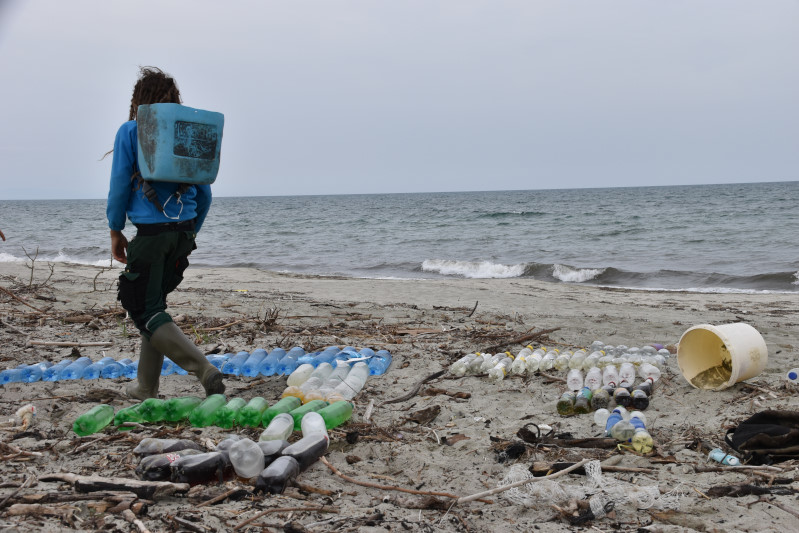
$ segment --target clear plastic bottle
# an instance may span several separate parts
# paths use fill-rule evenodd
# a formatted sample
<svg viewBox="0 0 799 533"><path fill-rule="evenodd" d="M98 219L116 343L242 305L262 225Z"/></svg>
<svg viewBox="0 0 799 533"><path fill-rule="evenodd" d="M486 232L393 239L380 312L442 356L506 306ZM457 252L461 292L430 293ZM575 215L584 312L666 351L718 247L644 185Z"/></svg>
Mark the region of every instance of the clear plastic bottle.
<svg viewBox="0 0 799 533"><path fill-rule="evenodd" d="M265 461L263 452L258 444L247 438L243 438L233 443L230 448L228 456L234 470L238 476L244 479L248 479L256 477L264 468Z"/></svg>
<svg viewBox="0 0 799 533"><path fill-rule="evenodd" d="M344 381L335 387L332 392L334 392L342 398L346 400L350 400L356 396L363 388L370 373L368 365L362 361L354 364Z"/></svg>
<svg viewBox="0 0 799 533"><path fill-rule="evenodd" d="M557 356L556 352L554 351L549 351L543 356L539 365L539 370L545 372L551 370L554 366L555 360Z"/></svg>
<svg viewBox="0 0 799 533"><path fill-rule="evenodd" d="M618 441L621 442L629 442L631 439L635 431L635 426L628 420L623 419L614 424L610 431L610 435Z"/></svg>
<svg viewBox="0 0 799 533"><path fill-rule="evenodd" d="M575 392L580 390L584 385L584 377L581 369L572 369L568 372L566 381L568 389Z"/></svg>
<svg viewBox="0 0 799 533"><path fill-rule="evenodd" d="M602 352L596 351L591 353L584 359L583 364L583 370L586 372L592 368L597 366L597 363L602 356Z"/></svg>
<svg viewBox="0 0 799 533"><path fill-rule="evenodd" d="M569 369L578 369L582 370L584 361L588 356L587 352L583 348L574 352L569 361Z"/></svg>
<svg viewBox="0 0 799 533"><path fill-rule="evenodd" d="M450 373L456 376L461 376L465 375L467 369L469 364L477 357L477 353L472 353L464 356L459 359L452 364L449 370Z"/></svg>
<svg viewBox="0 0 799 533"><path fill-rule="evenodd" d="M659 379L661 375L661 371L655 366L648 363L642 363L639 369L639 375L644 381L648 380L653 383Z"/></svg>
<svg viewBox="0 0 799 533"><path fill-rule="evenodd" d="M592 390L599 388L603 385L602 378L602 371L597 367L593 367L587 371L584 381L584 386Z"/></svg>
<svg viewBox="0 0 799 533"><path fill-rule="evenodd" d="M618 385L621 387L631 387L634 383L636 376L636 370L633 364L629 362L626 362L620 365L618 375Z"/></svg>
<svg viewBox="0 0 799 533"><path fill-rule="evenodd" d="M555 369L559 371L563 371L569 368L569 363L572 355L570 351L561 352L557 355L553 365Z"/></svg>
<svg viewBox="0 0 799 533"><path fill-rule="evenodd" d="M303 395L302 402L305 403L315 400L323 399L339 385L344 382L350 371L350 365L344 361L338 360L333 370L325 381L322 386L316 389L309 390Z"/></svg>
<svg viewBox="0 0 799 533"><path fill-rule="evenodd" d="M617 386L619 382L619 375L616 366L609 364L603 370L603 374L602 379L603 385L610 386Z"/></svg>
<svg viewBox="0 0 799 533"><path fill-rule="evenodd" d="M488 358L493 357L489 354L482 354L478 353L476 357L468 364L465 374L474 375L480 373L482 366L483 362Z"/></svg>
<svg viewBox="0 0 799 533"><path fill-rule="evenodd" d="M643 414L638 411L634 411L631 415L630 422L635 429L631 438L631 442L634 450L640 453L647 454L651 452L654 446L653 439L646 428L646 420Z"/></svg>
<svg viewBox="0 0 799 533"><path fill-rule="evenodd" d="M298 366L288 377L286 383L289 386L300 386L308 379L315 369L312 364L306 363Z"/></svg>
<svg viewBox="0 0 799 533"><path fill-rule="evenodd" d="M488 375L489 380L494 383L498 383L504 379L508 372L514 360L510 357L505 357L496 364L493 368L489 370Z"/></svg>
<svg viewBox="0 0 799 533"><path fill-rule="evenodd" d="M594 411L594 423L600 427L605 427L607 421L609 417L610 413L607 408L599 408Z"/></svg>
<svg viewBox="0 0 799 533"><path fill-rule="evenodd" d="M607 365L612 364L613 360L613 355L607 354L606 354L601 357L600 357L596 363L596 366L600 368L600 369L604 369Z"/></svg>
<svg viewBox="0 0 799 533"><path fill-rule="evenodd" d="M485 374L497 364L501 359L505 357L505 353L504 352L491 355L485 358L481 366L480 371L481 374Z"/></svg>
<svg viewBox="0 0 799 533"><path fill-rule="evenodd" d="M254 350L244 362L241 368L241 374L248 377L255 377L259 375L259 370L261 362L267 357L268 353L263 349L259 348Z"/></svg>
<svg viewBox="0 0 799 533"><path fill-rule="evenodd" d="M510 369L510 373L517 375L524 375L526 372L526 358L530 355L532 355L532 351L529 347L525 347L517 354L512 363Z"/></svg>
<svg viewBox="0 0 799 533"><path fill-rule="evenodd" d="M261 434L259 438L260 441L277 440L287 440L288 438L294 430L294 419L289 413L280 413L273 417L266 428Z"/></svg>
<svg viewBox="0 0 799 533"><path fill-rule="evenodd" d="M304 438L313 434L322 434L329 439L325 421L321 414L318 412L312 411L304 415L301 422L301 431ZM341 401L336 403L342 403Z"/></svg>
<svg viewBox="0 0 799 533"><path fill-rule="evenodd" d="M624 419L624 413L626 413L626 408L618 406L612 410L610 414L606 420L605 429L605 436L611 436L611 430L613 426Z"/></svg>
<svg viewBox="0 0 799 533"><path fill-rule="evenodd" d="M543 357L540 350L535 350L531 355L527 356L525 361L526 367L526 374L530 375L540 370L540 365Z"/></svg>

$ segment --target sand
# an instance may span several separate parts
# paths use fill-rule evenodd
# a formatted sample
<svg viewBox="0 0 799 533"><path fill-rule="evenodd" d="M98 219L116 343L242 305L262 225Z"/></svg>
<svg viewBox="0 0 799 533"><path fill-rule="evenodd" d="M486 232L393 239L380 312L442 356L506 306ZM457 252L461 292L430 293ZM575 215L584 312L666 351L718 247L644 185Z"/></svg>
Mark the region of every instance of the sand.
<svg viewBox="0 0 799 533"><path fill-rule="evenodd" d="M191 267L182 286L170 296L170 313L205 353L301 346L311 350L333 344L388 349L395 358L387 374L371 378L356 400L352 421L333 432L326 460L350 480L337 476L322 461L314 464L281 496L248 495L251 486L237 479L221 485L198 485L185 494L160 497L137 517L149 531L227 531L269 509L297 509L266 514L238 530L342 531L570 531L592 526L598 530L697 531L796 531L798 506L794 495L718 497L712 488L747 483L767 486L766 470L701 472L702 467L715 466L694 445L723 446L724 432L755 412L767 409L797 409L797 394L784 380L785 371L797 365L795 346L799 346L799 308L795 294L728 294L610 289L518 279L486 280L373 280L287 275L253 269L206 269ZM641 456L628 450L522 445L516 431L530 423L552 426L554 432L584 439L601 435L591 416L560 417L554 404L566 386L541 375L509 378L496 385L477 375L455 379L446 374L428 383L407 400L384 403L410 393L421 380L470 352L507 349L516 354L525 344L510 341L538 333L534 346L579 347L598 339L613 345L677 344L683 332L693 325L747 322L759 331L768 345L769 364L761 375L717 393L695 389L682 377L673 356L645 414L656 445L653 455ZM70 430L75 417L103 401L118 409L133 403L121 394L127 379L6 385L0 393L0 418L9 419L18 407L32 402L38 413L28 431L1 427L0 530L137 530L100 498L44 504L51 508L64 507L70 517L9 515L13 504L33 503L39 494L75 495L69 483L39 479L58 472L135 479L136 457L130 453L140 439L153 436L184 437L210 447L232 432L258 439L259 430L179 427L151 425L120 436L112 429L81 439ZM4 263L0 269L0 285L20 299L0 290L0 366L60 360L73 353L73 347L34 344L38 342L111 343L74 348L95 361L104 355L137 358L138 334L117 305L115 281L119 271L61 263L50 266L36 262L32 287L26 265ZM463 497L495 488L536 462L577 461L586 458L639 471L602 472L602 486L617 496L616 512L582 526L569 525L569 502L548 499L560 488L578 498L597 492L585 476L569 474L540 484L544 491L513 490L453 505L453 498L426 492ZM279 399L286 377L251 378L227 377L228 397ZM193 376L170 375L161 379L161 394L168 398L202 392ZM773 488L790 489L796 486L794 464L781 463ZM233 488L240 499L198 506ZM635 494L660 495L647 503L630 503ZM374 404L368 423L363 420L369 405ZM387 489L392 486L417 491L421 494Z"/></svg>

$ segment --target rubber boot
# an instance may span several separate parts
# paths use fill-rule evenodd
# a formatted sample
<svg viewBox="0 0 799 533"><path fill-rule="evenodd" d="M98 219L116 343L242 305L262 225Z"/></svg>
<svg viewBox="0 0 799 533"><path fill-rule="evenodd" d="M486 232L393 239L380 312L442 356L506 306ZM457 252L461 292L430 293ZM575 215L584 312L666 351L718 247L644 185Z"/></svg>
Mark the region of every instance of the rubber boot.
<svg viewBox="0 0 799 533"><path fill-rule="evenodd" d="M187 371L195 374L205 389L206 395L221 394L225 392L225 386L222 380L222 373L208 361L203 354L180 329L174 322L169 322L160 326L151 336L150 343L155 349L169 356L171 360Z"/></svg>
<svg viewBox="0 0 799 533"><path fill-rule="evenodd" d="M126 388L127 395L133 398L141 400L158 397L158 390L164 355L153 347L148 339L142 335L141 340L142 342L140 352L139 363L137 371L137 382L128 384Z"/></svg>

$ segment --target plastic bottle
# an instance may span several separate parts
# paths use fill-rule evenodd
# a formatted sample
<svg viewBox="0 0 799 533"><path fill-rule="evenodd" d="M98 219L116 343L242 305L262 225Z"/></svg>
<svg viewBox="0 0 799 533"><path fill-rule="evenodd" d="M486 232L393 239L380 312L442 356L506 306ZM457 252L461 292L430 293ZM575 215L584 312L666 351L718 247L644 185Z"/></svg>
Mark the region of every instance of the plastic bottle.
<svg viewBox="0 0 799 533"><path fill-rule="evenodd" d="M233 354L212 354L207 356L207 361L215 367L221 371L221 368L224 364Z"/></svg>
<svg viewBox="0 0 799 533"><path fill-rule="evenodd" d="M268 401L262 397L254 397L245 405L239 410L235 418L235 422L239 425L245 427L256 427L260 426L263 412L268 408Z"/></svg>
<svg viewBox="0 0 799 533"><path fill-rule="evenodd" d="M234 356L228 359L222 366L221 370L223 374L234 375L241 375L243 365L250 356L249 352L245 351L240 351Z"/></svg>
<svg viewBox="0 0 799 533"><path fill-rule="evenodd" d="M79 416L73 423L73 431L80 436L86 436L92 434L101 430L110 424L114 419L114 410L110 405L102 404L94 407L85 413Z"/></svg>
<svg viewBox="0 0 799 533"><path fill-rule="evenodd" d="M172 476L172 463L183 457L187 457L191 455L199 455L204 452L198 450L188 449L186 450L180 450L176 452L161 453L142 458L139 464L136 468L136 475L141 479L145 481L166 481Z"/></svg>
<svg viewBox="0 0 799 533"><path fill-rule="evenodd" d="M477 353L471 353L466 355L462 357L452 364L449 370L450 373L456 376L461 376L465 375L467 369L470 362L471 362L477 357Z"/></svg>
<svg viewBox="0 0 799 533"><path fill-rule="evenodd" d="M545 372L550 370L554 368L554 364L557 354L555 350L546 353L542 358L539 364L539 370Z"/></svg>
<svg viewBox="0 0 799 533"><path fill-rule="evenodd" d="M630 393L625 387L618 387L614 392L613 397L616 404L625 407L630 407L632 399Z"/></svg>
<svg viewBox="0 0 799 533"><path fill-rule="evenodd" d="M322 434L329 439L325 419L317 412L309 412L304 415L301 422L301 427L303 438L314 434ZM339 404L343 402L335 402Z"/></svg>
<svg viewBox="0 0 799 533"><path fill-rule="evenodd" d="M651 396L653 386L653 382L649 380L646 380L634 387L634 389L640 390L644 392L647 396Z"/></svg>
<svg viewBox="0 0 799 533"><path fill-rule="evenodd" d="M281 494L292 480L296 478L300 471L299 464L293 457L287 456L280 456L260 473L255 484L255 493L262 492L272 494Z"/></svg>
<svg viewBox="0 0 799 533"><path fill-rule="evenodd" d="M228 456L234 470L238 476L245 479L249 479L257 476L264 468L265 462L263 453L259 445L246 437L235 442L230 446Z"/></svg>
<svg viewBox="0 0 799 533"><path fill-rule="evenodd" d="M633 434L630 440L634 450L640 453L646 454L651 452L654 445L653 440L646 428L646 417L639 411L635 411L631 413L630 422L635 429Z"/></svg>
<svg viewBox="0 0 799 533"><path fill-rule="evenodd" d="M353 410L353 404L346 401L340 401L332 403L316 412L324 419L326 429L327 428L329 430L339 426L351 418Z"/></svg>
<svg viewBox="0 0 799 533"><path fill-rule="evenodd" d="M262 426L268 427L270 423L278 414L287 413L300 406L302 403L300 399L295 397L285 397L272 406L266 409L262 414L261 423Z"/></svg>
<svg viewBox="0 0 799 533"><path fill-rule="evenodd" d="M493 368L489 370L488 375L488 380L494 383L498 383L504 379L510 369L510 367L514 360L510 357L505 357L498 362Z"/></svg>
<svg viewBox="0 0 799 533"><path fill-rule="evenodd" d="M507 355L504 353L498 353L491 355L487 354L484 358L481 366L479 372L481 374L486 374L490 370L502 359Z"/></svg>
<svg viewBox="0 0 799 533"><path fill-rule="evenodd" d="M290 436L294 429L294 419L289 413L279 413L271 419L267 427L261 434L259 438L260 441L279 440L286 440Z"/></svg>
<svg viewBox="0 0 799 533"><path fill-rule="evenodd" d="M568 389L575 392L580 390L584 385L584 377L581 369L572 369L568 372L566 381Z"/></svg>
<svg viewBox="0 0 799 533"><path fill-rule="evenodd" d="M193 449L205 451L200 445L193 441L186 439L172 439L144 438L139 443L132 451L135 455L146 456L157 454L173 452L186 449Z"/></svg>
<svg viewBox="0 0 799 533"><path fill-rule="evenodd" d="M716 448L709 452L708 458L722 464L732 466L740 466L740 460L736 457L731 455L725 454L721 448Z"/></svg>
<svg viewBox="0 0 799 533"><path fill-rule="evenodd" d="M559 414L563 416L570 416L574 414L574 408L576 397L576 393L569 391L563 393L558 401L556 405L556 409Z"/></svg>
<svg viewBox="0 0 799 533"><path fill-rule="evenodd" d="M609 406L611 397L607 389L602 388L592 391L592 395L590 403L591 409L595 410L603 408L607 408Z"/></svg>
<svg viewBox="0 0 799 533"><path fill-rule="evenodd" d="M647 381L647 380L653 383L659 379L661 375L661 371L655 366L651 364L647 363L642 363L639 369L639 375L643 380Z"/></svg>
<svg viewBox="0 0 799 533"><path fill-rule="evenodd" d="M594 423L601 427L605 427L606 424L609 417L610 413L607 408L600 408L594 411Z"/></svg>
<svg viewBox="0 0 799 533"><path fill-rule="evenodd" d="M293 418L294 422L293 430L300 430L302 417L307 413L313 411L318 411L327 406L328 402L321 400L314 400L305 404L287 413Z"/></svg>
<svg viewBox="0 0 799 533"><path fill-rule="evenodd" d="M602 376L602 371L597 367L591 367L586 374L584 381L584 386L592 390L599 388L603 385Z"/></svg>
<svg viewBox="0 0 799 533"><path fill-rule="evenodd" d="M468 365L465 374L474 375L480 373L482 368L482 364L487 360L485 359L492 357L490 354L484 354L478 353L476 358L473 359Z"/></svg>
<svg viewBox="0 0 799 533"><path fill-rule="evenodd" d="M165 401L158 398L149 398L139 403L139 412L144 420L147 422L154 423L164 420L166 414Z"/></svg>
<svg viewBox="0 0 799 533"><path fill-rule="evenodd" d="M619 377L617 369L614 365L611 364L606 366L603 370L603 374L602 381L604 385L618 386L619 381Z"/></svg>
<svg viewBox="0 0 799 533"><path fill-rule="evenodd" d="M569 360L569 364L568 365L569 369L578 369L582 370L584 361L588 355L584 348L579 350L575 351Z"/></svg>
<svg viewBox="0 0 799 533"><path fill-rule="evenodd" d="M368 364L370 375L381 375L386 372L392 361L392 356L388 350L378 350L371 359L368 360Z"/></svg>
<svg viewBox="0 0 799 533"><path fill-rule="evenodd" d="M161 375L166 376L176 373L176 369L177 365L168 357L164 357L162 362Z"/></svg>
<svg viewBox="0 0 799 533"><path fill-rule="evenodd" d="M587 372L593 367L596 367L599 360L602 356L602 352L598 351L594 351L585 358L583 362L583 370Z"/></svg>
<svg viewBox="0 0 799 533"><path fill-rule="evenodd" d="M138 423L146 422L139 411L141 403L118 410L114 417L114 426L121 426L127 422ZM126 428L120 428L120 430L129 430L133 428L133 426L129 426Z"/></svg>
<svg viewBox="0 0 799 533"><path fill-rule="evenodd" d="M623 419L614 424L610 431L610 435L618 441L621 442L626 442L630 441L635 431L635 426L628 420Z"/></svg>
<svg viewBox="0 0 799 533"><path fill-rule="evenodd" d="M631 396L631 406L640 411L644 410L648 407L650 402L649 397L643 390L637 388L632 391Z"/></svg>
<svg viewBox="0 0 799 533"><path fill-rule="evenodd" d="M234 398L229 400L226 405L218 409L216 418L215 425L222 428L229 429L233 427L237 420L237 416L240 410L246 405L246 401L242 398Z"/></svg>
<svg viewBox="0 0 799 533"><path fill-rule="evenodd" d="M26 382L30 383L39 381L43 378L43 373L46 369L51 367L54 363L47 362L34 363L36 364L27 365L27 367L30 371L30 373L25 380Z"/></svg>
<svg viewBox="0 0 799 533"><path fill-rule="evenodd" d="M42 380L50 382L58 380L60 376L61 371L67 366L74 361L71 359L65 359L51 367L47 369L43 372Z"/></svg>
<svg viewBox="0 0 799 533"><path fill-rule="evenodd" d="M618 386L628 388L633 386L636 376L636 371L635 367L632 363L628 362L624 362L619 366L618 379Z"/></svg>
<svg viewBox="0 0 799 533"><path fill-rule="evenodd" d="M214 394L209 396L189 414L189 422L194 427L205 427L213 425L216 421L217 411L226 404L226 397L222 394Z"/></svg>
<svg viewBox="0 0 799 533"><path fill-rule="evenodd" d="M132 363L132 360L129 358L123 358L118 361L114 361L104 366L101 371L101 377L107 379L112 379L117 378L124 375L126 366Z"/></svg>
<svg viewBox="0 0 799 533"><path fill-rule="evenodd" d="M315 368L324 363L331 364L340 350L337 346L329 346L323 350L312 359L311 363Z"/></svg>
<svg viewBox="0 0 799 533"><path fill-rule="evenodd" d="M125 368L124 377L131 379L136 379L138 370L139 361L137 360L130 364Z"/></svg>
<svg viewBox="0 0 799 533"><path fill-rule="evenodd" d="M298 365L297 361L299 357L305 354L305 350L301 347L295 346L288 351L278 364L276 373L279 375L289 375Z"/></svg>
<svg viewBox="0 0 799 533"><path fill-rule="evenodd" d="M624 419L623 413L626 412L626 408L618 406L612 410L606 421L605 428L605 436L611 436L611 430L613 426Z"/></svg>
<svg viewBox="0 0 799 533"><path fill-rule="evenodd" d="M333 371L333 367L330 363L322 362L315 368L308 378L299 386L290 386L285 389L280 397L294 396L302 400L307 392L321 387Z"/></svg>
<svg viewBox="0 0 799 533"><path fill-rule="evenodd" d="M276 374L280 359L286 355L286 351L281 348L273 348L261 362L259 366L259 374L266 376L271 376Z"/></svg>
<svg viewBox="0 0 799 533"><path fill-rule="evenodd" d="M554 369L561 371L568 369L571 356L571 352L566 351L558 354L554 362Z"/></svg>
<svg viewBox="0 0 799 533"><path fill-rule="evenodd" d="M786 375L786 378L789 382L794 383L799 383L799 368L796 368L789 370Z"/></svg>
<svg viewBox="0 0 799 533"><path fill-rule="evenodd" d="M282 452L282 456L292 457L298 461L300 472L304 471L321 457L327 450L329 443L327 435L316 433L305 437L285 448Z"/></svg>
<svg viewBox="0 0 799 533"><path fill-rule="evenodd" d="M343 381L332 390L341 399L346 400L350 400L356 396L363 388L370 373L368 365L364 362L356 362ZM328 402L332 401L327 398L333 397L328 393L325 398Z"/></svg>
<svg viewBox="0 0 799 533"><path fill-rule="evenodd" d="M298 366L291 373L288 377L286 382L288 386L300 386L308 379L315 369L312 364L306 363Z"/></svg>
<svg viewBox="0 0 799 533"><path fill-rule="evenodd" d="M169 480L171 476L171 467L174 462L183 457L194 455L199 455L205 452L192 449L187 449L174 452L153 455L142 458L135 470L140 479L147 481L162 481Z"/></svg>
<svg viewBox="0 0 799 533"><path fill-rule="evenodd" d="M191 455L182 457L173 462L170 468L170 478L172 482L181 483L188 483L192 485L213 482L221 483L229 476L232 471L232 467L227 456L217 451Z"/></svg>
<svg viewBox="0 0 799 533"><path fill-rule="evenodd" d="M275 461L281 454L282 451L291 444L285 440L270 440L268 441L259 441L257 444L261 450L264 457L265 467Z"/></svg>
<svg viewBox="0 0 799 533"><path fill-rule="evenodd" d="M255 377L259 375L259 370L261 362L266 358L268 354L264 349L259 348L254 350L244 362L241 368L241 374L248 377Z"/></svg>
<svg viewBox="0 0 799 533"><path fill-rule="evenodd" d="M574 409L574 414L585 414L591 411L592 390L587 387L583 387L576 395Z"/></svg>
<svg viewBox="0 0 799 533"><path fill-rule="evenodd" d="M164 420L171 422L176 422L187 419L192 411L202 403L202 398L191 396L181 397L171 398L165 401L164 408Z"/></svg>
<svg viewBox="0 0 799 533"><path fill-rule="evenodd" d="M220 452L229 458L229 454L230 448L234 443L240 440L245 437L235 434L228 434L226 438L221 441L215 446L214 451Z"/></svg>
<svg viewBox="0 0 799 533"><path fill-rule="evenodd" d="M542 358L543 358L543 350L534 350L532 354L526 357L526 373L529 375L533 374L539 371Z"/></svg>
<svg viewBox="0 0 799 533"><path fill-rule="evenodd" d="M63 368L59 376L59 380L75 380L80 378L84 369L91 364L91 360L87 357L83 356L75 360L74 362Z"/></svg>
<svg viewBox="0 0 799 533"><path fill-rule="evenodd" d="M5 385L10 383L21 382L25 381L27 377L31 372L30 369L24 368L15 368L9 369L0 372L0 385Z"/></svg>

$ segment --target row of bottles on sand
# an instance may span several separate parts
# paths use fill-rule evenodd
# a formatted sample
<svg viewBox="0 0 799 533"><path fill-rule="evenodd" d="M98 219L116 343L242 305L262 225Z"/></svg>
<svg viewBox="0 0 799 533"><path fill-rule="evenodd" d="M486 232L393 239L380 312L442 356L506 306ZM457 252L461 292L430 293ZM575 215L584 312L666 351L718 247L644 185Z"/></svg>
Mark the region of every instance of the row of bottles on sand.
<svg viewBox="0 0 799 533"><path fill-rule="evenodd" d="M457 376L487 374L492 381L502 381L508 374L519 375L530 375L536 372L556 370L560 371L577 370L588 373L595 368L602 372L608 367L631 369L633 377L636 369L643 366L654 367L662 371L671 352L664 348L658 350L652 346L636 348L604 346L609 350L579 349L575 351L552 349L541 347L535 349L531 346L527 346L514 355L510 352L492 354L474 353L468 354L455 361L448 371ZM624 349L619 354L617 348Z"/></svg>
<svg viewBox="0 0 799 533"><path fill-rule="evenodd" d="M193 484L220 482L235 477L255 485L255 491L276 494L282 493L290 482L325 454L329 445L328 425L321 413L309 412L302 417L301 424L302 437L291 445L284 437L256 442L233 434L218 444L213 451L206 451L193 441L174 439L143 439L132 452L143 457L135 470L141 479L150 481L161 480Z"/></svg>
<svg viewBox="0 0 799 533"><path fill-rule="evenodd" d="M654 441L646 426L646 416L640 411L628 412L623 406L617 406L611 412L603 408L594 412L594 421L598 426L603 427L605 436L611 437L622 443L629 443L635 451L646 454L651 452L654 446Z"/></svg>
<svg viewBox="0 0 799 533"><path fill-rule="evenodd" d="M295 430L299 430L303 416L310 412L317 412L323 418L328 429L341 425L352 416L353 404L346 401L329 402L317 400L303 404L297 397L285 397L270 407L263 397L255 397L248 401L241 398L228 399L222 394L213 394L203 400L192 396L167 399L150 398L132 406L120 409L115 413L112 406L105 404L97 405L77 418L73 424L73 431L82 437L100 431L112 423L121 429L129 429L133 424L188 421L193 427L217 426L228 429L235 426L246 427L265 427L262 440L271 440L274 434L286 438Z"/></svg>
<svg viewBox="0 0 799 533"><path fill-rule="evenodd" d="M638 372L643 381L639 385L634 385L635 375L621 377L612 365L606 366L604 374L594 367L584 379L579 369L572 369L567 376L567 386L569 390L562 394L556 405L557 412L564 416L587 413L599 409L616 406L629 407L642 411L649 406L654 384L661 376L660 370L656 367L645 363L639 367Z"/></svg>
<svg viewBox="0 0 799 533"><path fill-rule="evenodd" d="M276 348L269 352L263 349L257 349L252 352L242 351L235 353L208 355L208 360L225 374L252 377L258 376L289 375L301 365L308 364L315 368L324 363L332 364L338 361L362 360L368 367L370 375L380 375L386 372L392 360L390 352L383 350L375 351L369 348L356 349L352 347L340 348L336 346L330 346L321 351L306 353L302 347L291 348L288 352L280 348ZM138 369L138 362L127 358L116 360L111 357L104 357L94 363L89 357L82 356L76 359L65 359L55 364L48 362L25 364L0 372L0 385L17 382L51 381L106 378L111 379L123 377L135 380ZM186 371L165 356L160 375L180 374L185 375Z"/></svg>

